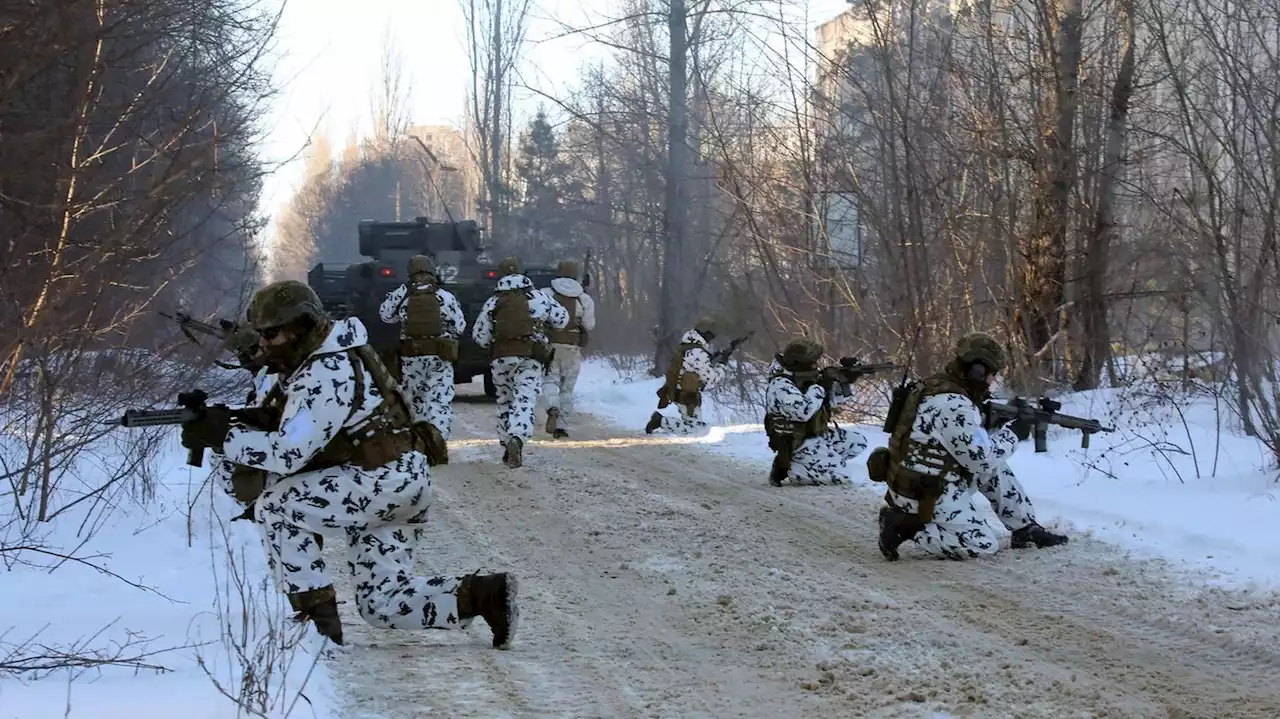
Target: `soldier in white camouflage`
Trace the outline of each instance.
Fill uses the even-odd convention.
[[[658,391],[659,404],[657,410],[653,412],[645,428],[647,435],[659,430],[676,434],[687,435],[697,433],[706,428],[707,424],[702,417],[702,391],[723,379],[725,372],[723,364],[715,361],[708,344],[716,337],[715,322],[709,318],[702,318],[684,336],[668,364],[664,385]],[[677,410],[673,414],[668,408],[673,403]]]
[[[268,368],[280,377],[262,404],[274,417],[266,429],[232,420],[227,407],[209,406],[200,418],[182,426],[183,446],[212,449],[233,465],[257,471],[262,487],[257,497],[243,496],[254,506],[254,518],[262,527],[269,568],[301,620],[312,620],[320,633],[341,645],[342,631],[333,584],[316,535],[346,541],[349,569],[355,581],[355,604],[363,620],[377,627],[412,630],[465,628],[478,615],[492,628],[494,647],[508,648],[518,623],[517,582],[510,574],[419,577],[413,575],[413,554],[422,537],[431,493],[431,476],[401,390],[368,343],[365,328],[358,319],[330,320],[313,290],[304,283],[288,281],[271,284],[256,294],[248,313],[250,325],[259,333]]]
[[[899,545],[909,540],[932,555],[956,560],[995,554],[1001,548],[997,537],[977,508],[978,495],[991,504],[999,520],[1013,533],[1013,548],[1054,546],[1068,542],[1065,536],[1048,531],[1037,523],[1031,501],[1007,464],[1019,441],[1019,432],[1009,423],[999,427],[987,427],[981,408],[1006,361],[1003,347],[989,335],[975,331],[960,338],[953,358],[944,371],[919,382],[906,399],[892,431],[888,447],[875,450],[866,462],[872,480],[887,482],[886,505],[879,511],[880,548],[887,560],[897,560]]]
[[[523,446],[533,435],[535,409],[545,369],[551,358],[551,349],[546,328],[563,329],[570,323],[567,310],[544,292],[534,288],[531,280],[521,272],[520,261],[515,258],[506,258],[499,265],[500,279],[495,293],[484,304],[473,328],[473,337],[479,345],[490,350],[492,376],[497,390],[498,413],[497,424],[498,439],[504,450],[503,463],[514,469],[523,465]]]
[[[410,281],[391,291],[381,303],[379,314],[384,324],[400,323],[401,337],[399,348],[402,371],[402,383],[415,422],[426,441],[428,461],[433,465],[448,464],[447,440],[450,436],[453,417],[454,365],[458,357],[458,338],[466,328],[466,321],[460,304],[453,294],[439,286],[432,259],[424,254],[411,257],[408,268]]]
[[[846,480],[845,463],[860,454],[867,448],[867,440],[862,434],[850,428],[838,427],[833,420],[834,409],[852,399],[851,386],[830,371],[835,367],[819,369],[818,364],[825,352],[821,344],[801,337],[792,341],[775,358],[770,368],[770,379],[765,396],[765,425],[770,447],[776,454],[769,482],[774,486],[780,486],[785,482],[814,485],[841,484]]]

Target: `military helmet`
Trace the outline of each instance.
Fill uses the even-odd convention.
[[[709,332],[714,333],[715,329],[715,324],[714,320],[708,317],[703,317],[698,319],[694,326],[694,330],[701,334],[705,334]]]
[[[499,272],[500,276],[506,276],[516,274],[520,274],[522,270],[520,260],[515,257],[509,257],[503,259],[499,264]]]
[[[824,347],[819,343],[806,338],[797,338],[788,343],[779,357],[782,365],[789,368],[794,367],[807,367],[815,365],[825,352]]]
[[[580,269],[578,263],[572,260],[561,260],[558,264],[557,268],[558,276],[577,280],[580,275]]]
[[[419,254],[414,256],[409,260],[408,267],[408,273],[410,277],[420,274],[435,274],[435,264],[431,256]]]
[[[994,373],[1004,370],[1006,359],[1004,348],[990,335],[983,332],[970,332],[959,339],[956,348],[956,358],[963,364],[981,363]]]
[[[254,329],[259,331],[280,327],[304,317],[309,317],[318,322],[326,318],[322,303],[315,291],[307,284],[294,280],[287,280],[270,284],[256,293],[247,311],[247,320]]]

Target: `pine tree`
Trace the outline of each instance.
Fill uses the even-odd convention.
[[[573,232],[574,220],[581,203],[581,185],[573,178],[570,166],[561,158],[560,141],[544,110],[540,109],[521,137],[520,153],[516,163],[518,185],[517,204],[514,215],[517,229],[517,250],[530,259],[549,260],[570,254],[575,243]]]

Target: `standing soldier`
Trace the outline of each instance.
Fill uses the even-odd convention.
[[[522,274],[519,259],[507,258],[500,263],[497,290],[482,307],[473,329],[473,337],[479,345],[490,349],[491,371],[497,391],[498,412],[497,425],[498,440],[504,449],[503,462],[510,468],[521,467],[523,445],[532,437],[535,408],[542,376],[550,360],[551,348],[544,327],[563,329],[570,323],[567,310],[541,290],[535,289],[530,279]]]
[[[255,519],[262,527],[269,568],[301,620],[312,619],[320,633],[341,645],[342,635],[334,587],[314,534],[346,539],[358,610],[365,621],[376,627],[411,630],[464,628],[478,615],[491,626],[495,648],[508,648],[518,623],[517,580],[508,574],[413,577],[412,552],[422,536],[432,486],[426,459],[418,450],[408,410],[399,389],[368,342],[364,325],[354,317],[334,322],[324,313],[319,298],[307,284],[288,280],[269,285],[256,294],[248,312],[250,324],[259,332],[267,362],[280,377],[264,404],[280,413],[272,429],[255,428],[231,419],[227,407],[208,407],[200,418],[183,425],[182,442],[187,448],[210,448],[234,464],[262,471],[266,488],[253,501]]]
[[[715,361],[708,347],[716,335],[713,321],[707,318],[698,320],[693,329],[685,333],[667,368],[665,384],[658,391],[659,401],[658,410],[653,412],[645,428],[646,433],[650,434],[659,429],[678,434],[692,434],[707,426],[701,415],[702,389],[720,381],[724,374],[723,366]],[[674,416],[661,412],[670,404],[677,404],[678,414]]]
[[[450,436],[453,416],[452,403],[454,395],[454,363],[458,356],[458,338],[467,326],[461,306],[453,294],[438,286],[433,259],[424,255],[417,255],[410,259],[408,269],[410,282],[391,291],[381,303],[379,314],[384,323],[401,322],[401,339],[399,350],[402,368],[402,385],[410,404],[414,422],[427,443],[427,458],[432,465],[448,464],[447,440]]]
[[[770,476],[770,484],[780,487],[784,480],[815,485],[843,483],[845,462],[861,454],[867,448],[867,440],[860,432],[832,425],[832,408],[852,398],[848,378],[839,376],[840,367],[834,366],[819,370],[817,364],[825,352],[821,344],[805,339],[797,339],[788,344],[770,366],[771,378],[766,390],[765,426],[770,446],[776,453]]]
[[[543,393],[547,403],[546,432],[557,438],[568,437],[568,419],[573,410],[574,400],[573,394],[582,363],[582,348],[586,345],[588,334],[595,328],[595,311],[593,299],[586,294],[578,279],[579,269],[577,262],[566,260],[560,262],[557,269],[559,276],[551,282],[551,287],[545,291],[557,304],[566,309],[570,317],[569,325],[563,329],[550,329],[548,333],[553,352],[551,361],[543,381]]]
[[[879,511],[880,549],[889,561],[898,560],[898,547],[909,539],[930,554],[955,560],[994,554],[1000,549],[998,539],[974,505],[974,494],[981,493],[991,504],[1002,523],[1013,532],[1013,548],[1058,546],[1069,538],[1045,530],[1036,521],[1032,504],[1006,462],[1018,446],[1019,436],[1012,422],[990,433],[985,427],[981,407],[993,382],[1005,366],[1005,351],[989,334],[974,332],[960,338],[953,359],[943,372],[923,380],[908,396],[894,421],[888,447],[875,450],[866,461],[871,480],[887,482],[886,505]]]

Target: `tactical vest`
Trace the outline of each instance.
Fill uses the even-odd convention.
[[[770,449],[776,452],[788,449],[792,451],[799,448],[807,438],[822,436],[829,431],[833,412],[829,398],[808,420],[801,422],[791,420],[779,414],[766,413],[764,425]],[[819,380],[820,372],[816,370],[788,373],[776,372],[771,376],[771,380],[780,377],[791,380],[802,394]]]
[[[920,503],[919,520],[926,523],[933,520],[933,507],[945,488],[945,477],[949,475],[967,479],[973,476],[945,448],[935,441],[919,441],[911,437],[920,403],[928,397],[940,394],[959,394],[979,405],[980,398],[975,399],[974,392],[950,374],[944,372],[920,381],[907,398],[897,424],[890,436],[888,447],[875,450],[867,461],[869,474],[874,481],[884,481],[894,493]],[[911,468],[907,464],[926,466],[930,471],[924,474]]]
[[[701,377],[696,372],[683,372],[683,366],[685,357],[690,350],[703,348],[698,343],[681,343],[668,364],[666,375],[666,382],[663,389],[668,402],[685,405],[691,409],[700,405],[702,383]]]
[[[530,291],[526,287],[516,289],[499,291],[493,311],[494,338],[491,348],[491,357],[533,357],[536,352],[535,343],[536,321],[532,315],[530,300]]]
[[[424,288],[410,287],[405,301],[406,319],[403,332],[408,339],[434,339],[443,333],[443,323],[440,300],[433,285],[429,285]]]
[[[575,346],[580,346],[581,336],[580,321],[576,313],[579,306],[579,300],[553,290],[552,297],[556,302],[566,309],[569,315],[570,321],[564,329],[549,327],[547,332],[550,343]]]
[[[298,472],[316,471],[346,464],[353,464],[365,470],[374,470],[415,449],[421,450],[425,447],[413,430],[411,416],[399,386],[391,376],[372,347],[363,345],[345,351],[353,369],[354,386],[353,401],[344,424],[360,409],[364,407],[367,396],[366,387],[366,373],[383,400],[361,424],[353,428],[343,427],[329,443]],[[287,399],[281,383],[277,384],[268,395],[266,406],[282,410]]]
[[[457,360],[457,340],[444,336],[444,321],[441,301],[433,284],[420,289],[416,286],[408,286],[405,301],[406,320],[404,326],[404,335],[400,344],[400,355],[406,357],[437,356],[446,361],[451,362]]]

